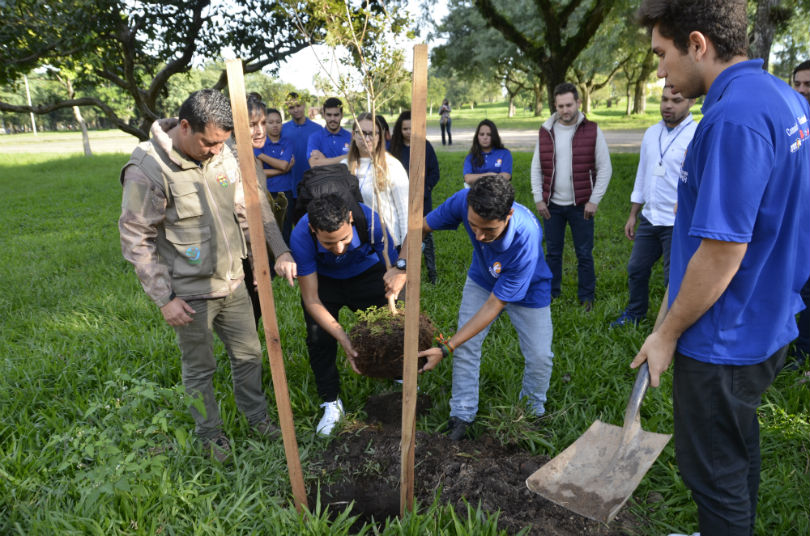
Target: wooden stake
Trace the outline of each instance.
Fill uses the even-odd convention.
[[[401,516],[413,509],[414,491],[414,446],[418,367],[418,342],[420,303],[421,257],[426,139],[427,51],[427,45],[422,44],[414,46],[409,176],[409,205],[406,260],[407,265],[403,376],[401,459]]]
[[[259,200],[259,193],[251,140],[243,73],[241,59],[226,60],[228,80],[240,168],[242,177],[254,265],[254,272],[257,283],[269,360],[285,453],[296,508],[299,512],[308,508],[294,425],[278,328],[271,282],[271,275]]]

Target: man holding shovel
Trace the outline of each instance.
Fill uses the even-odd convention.
[[[462,223],[473,245],[473,258],[463,292],[459,312],[457,333],[446,339],[440,339],[438,347],[418,353],[419,357],[428,357],[422,371],[433,369],[445,356],[454,353],[451,408],[447,434],[454,441],[464,438],[477,413],[479,396],[479,375],[482,344],[493,322],[504,309],[517,331],[525,363],[521,398],[526,397],[535,416],[543,415],[552,368],[552,324],[550,312],[551,290],[551,272],[544,260],[542,245],[542,231],[536,217],[525,207],[514,202],[514,190],[510,181],[496,175],[481,177],[470,189],[460,190],[423,219],[423,236],[434,230],[454,230]],[[392,267],[386,275],[387,288],[397,294],[405,283],[405,275]]]
[[[660,376],[674,360],[673,395],[675,444],[678,467],[697,504],[700,532],[707,536],[753,534],[760,471],[759,428],[756,411],[763,394],[783,364],[788,343],[797,336],[794,315],[803,308],[799,292],[810,271],[810,156],[807,101],[785,84],[762,69],[762,60],[748,60],[746,2],[742,0],[643,0],[638,17],[651,33],[652,50],[659,56],[658,76],[687,99],[705,95],[704,116],[688,149],[680,175],[676,217],[672,238],[668,310],[659,327],[648,337],[631,366],[648,361],[652,387],[659,385]]]

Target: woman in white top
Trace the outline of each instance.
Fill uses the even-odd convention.
[[[364,203],[378,213],[383,223],[391,234],[398,250],[407,232],[408,202],[409,183],[407,174],[398,159],[386,152],[382,126],[374,121],[372,114],[364,113],[357,116],[353,129],[352,140],[348,155],[347,164],[350,172],[355,175],[358,179]]]

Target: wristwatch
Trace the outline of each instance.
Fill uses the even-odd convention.
[[[395,266],[396,268],[405,271],[407,263],[405,258],[400,258],[396,260]]]

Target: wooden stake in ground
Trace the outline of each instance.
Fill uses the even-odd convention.
[[[235,59],[226,62],[238,155],[243,184],[254,265],[254,272],[257,283],[269,360],[285,453],[296,509],[300,512],[308,507],[296,438],[276,315],[271,283],[271,275],[259,200],[259,193],[252,148],[242,66],[241,60]]]
[[[413,59],[413,74],[409,176],[409,205],[406,260],[407,264],[403,377],[401,460],[401,516],[413,509],[414,491],[414,444],[418,365],[418,342],[420,303],[421,257],[425,162],[427,71],[427,45],[422,44],[414,46]]]

